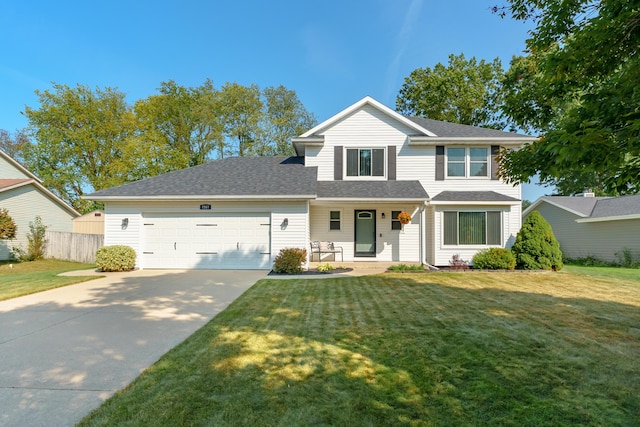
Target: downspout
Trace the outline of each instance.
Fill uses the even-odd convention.
[[[421,227],[420,240],[421,262],[423,266],[425,266],[431,270],[439,270],[439,268],[433,266],[426,262],[426,239],[425,235],[426,231],[426,207],[428,202],[426,200],[421,207],[420,216]]]

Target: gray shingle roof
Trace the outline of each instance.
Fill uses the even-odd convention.
[[[215,196],[315,196],[317,168],[304,166],[304,159],[297,157],[274,156],[276,157],[234,157],[217,160],[201,165],[164,174],[96,192],[86,196],[87,199],[107,197]]]
[[[590,216],[598,201],[604,198],[599,197],[584,197],[562,196],[544,196],[541,200],[547,200],[573,211],[580,213],[582,216],[586,217]]]
[[[516,202],[520,200],[518,199],[492,191],[443,191],[431,199],[435,201],[464,202]]]
[[[605,198],[598,200],[590,216],[592,218],[596,218],[640,214],[640,195],[629,195],[631,196],[626,196],[611,198]]]
[[[422,127],[434,133],[439,137],[470,137],[503,138],[528,137],[525,135],[474,126],[453,123],[417,117],[405,116],[408,119]]]
[[[403,199],[422,200],[426,200],[429,196],[419,181],[346,181],[319,181],[317,184],[317,192],[318,198],[372,199],[375,200],[392,199],[397,200]]]

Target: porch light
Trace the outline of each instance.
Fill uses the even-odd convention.
[[[129,220],[128,218],[123,218],[121,224],[121,228],[122,230],[126,230],[128,226]]]
[[[383,211],[381,214],[381,218],[384,219],[385,219],[385,214]]]
[[[284,219],[281,224],[281,230],[285,230],[287,228],[288,224],[288,218],[284,218]]]

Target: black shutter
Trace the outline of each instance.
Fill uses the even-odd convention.
[[[444,180],[445,172],[444,174],[445,168],[445,146],[436,146],[436,167],[435,180],[439,181]]]
[[[396,146],[392,145],[393,146],[388,146],[387,154],[388,158],[388,169],[387,173],[388,177],[388,180],[396,180]]]
[[[499,165],[497,159],[498,153],[499,155],[500,147],[498,146],[493,146],[492,144],[491,149],[491,179],[493,180],[497,180],[499,179],[497,174]]]
[[[334,146],[334,180],[343,180],[342,172],[343,174],[343,146]]]

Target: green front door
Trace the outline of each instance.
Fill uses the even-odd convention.
[[[355,256],[369,256],[374,257],[376,254],[376,210],[355,210]]]

